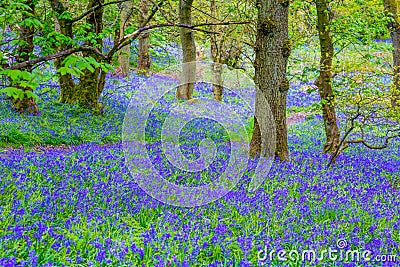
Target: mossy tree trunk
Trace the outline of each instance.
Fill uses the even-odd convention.
[[[104,87],[106,73],[99,68],[96,68],[92,73],[89,69],[82,70],[83,74],[79,78],[79,83],[75,83],[71,74],[57,74],[59,79],[60,89],[60,102],[68,104],[79,104],[83,107],[96,110],[100,108],[99,101],[99,97]],[[52,8],[56,16],[60,31],[65,37],[65,42],[59,46],[59,50],[61,50],[72,47],[73,31],[73,21],[65,17],[60,18],[61,14],[68,11],[60,0],[53,0],[51,3]],[[93,33],[97,35],[101,33],[103,29],[103,8],[97,8],[95,11],[87,15],[86,19],[86,23],[90,25],[88,33]],[[101,6],[104,4],[104,0],[90,0],[86,9],[89,10],[97,6]],[[82,57],[92,57],[98,62],[102,61],[97,54],[86,51],[82,52]],[[61,57],[55,60],[55,65],[57,69],[64,67],[62,63],[66,57]],[[102,38],[99,38],[95,40],[97,48],[101,51],[103,44]],[[94,46],[88,39],[84,44],[88,46]]]
[[[73,47],[72,46],[73,32],[73,28],[72,21],[65,17],[60,18],[60,15],[67,11],[67,10],[61,1],[57,0],[53,0],[51,3],[52,8],[55,13],[55,30],[63,34],[65,38],[65,42],[63,43],[57,48],[59,51]],[[76,90],[72,75],[67,73],[63,74],[57,72],[60,88],[60,102],[73,104],[74,102]],[[63,66],[62,62],[64,61],[66,57],[61,57],[56,59],[55,60],[55,66],[58,71]]]
[[[35,30],[33,26],[27,26],[26,20],[34,16],[35,16],[35,3],[33,0],[29,0],[24,3],[29,7],[23,12],[22,17],[23,22],[20,28],[20,41],[18,49],[17,62],[21,62],[28,61],[32,55],[34,48],[33,37],[34,39]],[[34,98],[25,96],[23,98],[13,99],[13,104],[16,110],[21,113],[38,114],[38,109]],[[20,89],[24,91],[32,91],[32,89],[28,87],[16,84],[15,86]],[[29,66],[21,70],[32,72],[32,68],[33,67]]]
[[[129,25],[129,21],[131,17],[132,13],[132,1],[129,1],[122,3],[121,7],[120,16],[120,29],[119,31],[121,40],[124,36],[124,34],[126,29]],[[126,77],[128,75],[129,71],[129,67],[130,51],[130,45],[125,45],[127,46],[122,47],[119,52],[118,55],[118,59],[122,76]]]
[[[287,94],[289,87],[289,83],[287,77],[287,64],[290,53],[290,42],[288,38],[288,18],[289,0],[258,0],[256,5],[258,10],[257,29],[255,48],[256,55],[254,64],[255,72],[254,82],[257,88],[256,101],[256,116],[259,120],[255,119],[254,126],[254,131],[250,146],[250,153],[252,157],[259,153],[262,156],[268,156],[267,151],[268,147],[261,147],[265,144],[271,143],[266,140],[263,143],[260,127],[267,129],[270,127],[261,124],[268,122],[269,113],[262,96],[264,96],[271,110],[275,123],[276,141],[275,158],[283,161],[288,159],[289,155],[288,148],[286,117],[286,108]],[[269,136],[264,137],[269,139]]]
[[[93,109],[95,110],[100,108],[99,101],[99,97],[105,82],[105,73],[99,68],[95,68],[93,72],[87,69],[83,70],[83,73],[80,77],[79,85],[77,85],[77,92],[73,101],[87,108]],[[87,16],[86,21],[91,27],[90,32],[94,33],[97,35],[101,33],[103,29],[103,8],[99,8]],[[90,0],[86,10],[89,10],[96,6],[104,4],[104,0]],[[98,55],[90,52],[84,51],[82,53],[84,57],[93,57],[98,62],[102,61],[101,60]],[[97,37],[96,42],[97,47],[101,50],[103,45],[103,40]],[[86,41],[86,45],[91,45],[90,41]]]
[[[180,82],[181,84],[177,90],[177,99],[191,99],[193,95],[194,85],[193,80],[194,82],[196,71],[196,64],[186,64],[184,63],[195,62],[196,60],[196,49],[193,30],[181,27],[180,30],[180,36],[183,53],[183,57],[182,61],[183,65],[181,80]],[[180,24],[192,25],[192,9],[193,0],[179,0],[179,19]]]
[[[151,64],[151,60],[149,52],[149,39],[150,33],[147,31],[143,33],[138,37],[138,69],[140,73],[147,75],[150,69]],[[140,27],[143,27],[146,21],[148,15],[149,9],[149,2],[146,0],[141,0],[140,2],[139,23]]]
[[[330,33],[330,12],[328,8],[328,0],[316,0],[317,18],[317,25],[319,36],[320,49],[321,53],[320,64],[320,71],[319,76],[316,82],[321,99],[325,133],[326,135],[326,141],[323,149],[324,153],[332,153],[336,151],[340,143],[340,131],[337,122],[334,99],[335,99],[332,87],[332,61],[334,54],[334,49]]]
[[[400,23],[398,18],[397,1],[395,0],[384,0],[384,9],[386,14],[392,18],[392,21],[388,25],[389,30],[391,35],[393,49],[392,50],[393,61],[394,73],[394,80],[393,78],[394,85],[392,103],[392,107],[399,107],[400,103]]]

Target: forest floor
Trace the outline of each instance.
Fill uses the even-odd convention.
[[[64,151],[70,151],[75,149],[80,145],[68,145],[63,144],[59,145],[47,145],[35,146],[27,148],[19,147],[21,148],[15,147],[4,147],[0,149],[0,158],[6,158],[11,152],[20,153],[34,152],[38,153],[42,153],[47,150],[53,150],[61,152]],[[287,117],[286,121],[288,126],[301,122],[305,121],[307,116],[313,114],[312,112],[305,112],[301,111],[292,113]],[[96,147],[103,147],[115,145],[112,143],[104,144],[97,144]]]
[[[321,153],[324,137],[322,116],[310,113],[310,106],[319,101],[317,92],[306,93],[300,89],[304,84],[293,84],[288,96],[288,136],[291,161],[274,163],[260,188],[255,193],[247,190],[255,164],[251,162],[235,188],[223,197],[207,205],[189,208],[168,205],[150,196],[138,185],[126,164],[120,138],[124,116],[131,94],[140,82],[140,77],[135,76],[130,80],[106,87],[111,97],[103,102],[108,106],[103,117],[95,117],[90,113],[56,103],[58,92],[48,96],[39,105],[43,115],[34,117],[15,116],[7,103],[0,102],[0,142],[16,148],[1,154],[0,171],[0,266],[61,266],[221,266],[283,266],[277,258],[260,262],[259,252],[264,249],[277,251],[281,249],[301,251],[314,249],[320,252],[330,249],[369,251],[374,255],[400,255],[400,197],[398,185],[400,178],[400,143],[396,140],[385,150],[374,151],[353,144],[341,154],[334,166],[327,168],[329,157]],[[312,262],[292,261],[291,266],[398,266],[398,262],[383,262],[362,259],[355,264],[326,259]],[[223,155],[218,162],[221,167],[196,174],[195,179],[211,178],[226,166],[228,158]],[[162,158],[161,150],[153,149],[154,159]],[[156,166],[171,167],[158,160]],[[192,125],[189,129],[195,132],[200,128]],[[147,172],[153,170],[155,165],[149,164]]]

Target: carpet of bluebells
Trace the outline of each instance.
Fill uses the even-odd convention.
[[[22,117],[13,113],[7,101],[0,101],[1,141],[19,145],[24,137],[30,145],[60,143],[72,145],[69,149],[53,148],[37,152],[14,150],[0,155],[0,266],[391,266],[398,266],[397,262],[362,261],[358,262],[323,260],[282,262],[276,257],[259,260],[259,251],[295,250],[299,252],[310,249],[319,251],[337,248],[337,240],[346,240],[347,245],[343,250],[370,250],[374,256],[393,254],[400,258],[400,197],[398,183],[400,179],[400,141],[393,142],[388,149],[375,151],[356,145],[346,149],[331,169],[326,168],[329,158],[321,153],[324,137],[321,115],[308,116],[306,121],[289,126],[289,148],[292,156],[289,162],[274,164],[264,184],[255,193],[248,193],[247,188],[255,162],[249,161],[249,167],[235,189],[221,199],[205,206],[190,208],[172,207],[149,197],[135,182],[126,166],[120,138],[124,116],[130,97],[147,78],[134,75],[126,80],[110,77],[101,101],[105,105],[104,114],[95,116],[89,112],[57,104],[57,85],[50,83],[39,88],[42,100],[38,104],[43,115]],[[309,84],[292,84],[288,99],[288,107],[302,107],[311,105],[320,100],[316,92],[308,93],[300,88]],[[190,123],[186,140],[191,144],[186,148],[189,155],[197,157],[196,142],[190,143]],[[197,91],[207,90],[207,86],[198,86]],[[221,153],[222,165],[228,155]],[[193,134],[198,127],[193,126]]]

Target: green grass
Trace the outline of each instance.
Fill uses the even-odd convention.
[[[119,142],[121,138],[120,133],[122,126],[123,116],[110,110],[102,116],[76,106],[69,106],[55,102],[38,102],[41,114],[38,116],[33,116],[15,113],[6,101],[0,101],[0,122],[0,148],[22,148],[29,149],[38,146],[78,145],[85,143],[93,143],[102,144]]]

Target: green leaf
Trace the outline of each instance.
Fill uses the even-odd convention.
[[[25,19],[23,23],[27,26],[30,27],[42,28],[43,26],[43,24],[36,18],[33,17]]]
[[[60,74],[64,75],[66,74],[70,74],[78,77],[84,73],[80,70],[76,68],[62,67],[57,70]]]
[[[30,81],[34,79],[34,77],[30,72],[18,70],[4,70],[0,72],[0,75],[4,75],[9,77],[10,78],[15,82],[19,82],[22,80],[26,81]]]
[[[0,89],[0,93],[5,93],[7,96],[12,97],[15,99],[19,99],[17,98],[23,99],[24,94],[23,90],[20,89],[15,87],[5,87],[7,88]]]
[[[59,15],[58,19],[72,20],[72,16],[71,15],[68,11],[64,11],[63,13]]]
[[[27,97],[30,98],[35,98],[33,99],[38,100],[39,96],[31,91],[27,90],[29,91],[26,91],[24,92]]]
[[[70,55],[68,56],[64,59],[62,63],[63,65],[68,67],[68,66],[76,64],[77,60],[78,62],[78,57],[74,55]]]

